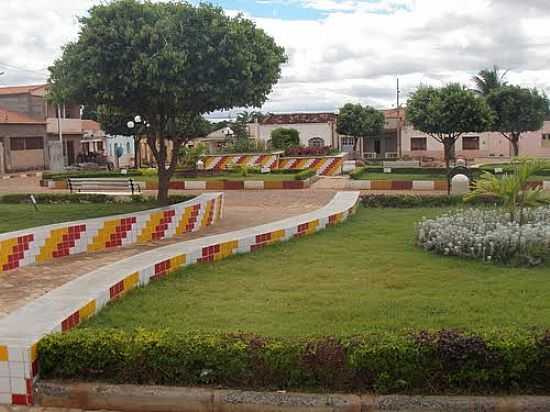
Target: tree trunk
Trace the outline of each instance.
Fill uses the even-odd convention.
[[[450,168],[450,162],[451,160],[454,156],[454,142],[444,141],[444,155],[446,168],[447,184],[448,182],[447,189],[447,194],[450,195],[451,193],[451,189]]]
[[[169,185],[171,177],[171,173],[165,169],[165,165],[164,163],[161,170],[160,164],[158,170],[158,184],[159,184],[158,188],[157,199],[161,205],[167,205],[168,203],[169,189]]]
[[[141,150],[140,143],[141,139],[136,134],[134,137],[134,168],[139,169],[141,166]]]
[[[514,157],[518,157],[519,155],[519,135],[515,134],[512,134],[512,139],[510,140],[512,145],[513,151],[513,155]]]

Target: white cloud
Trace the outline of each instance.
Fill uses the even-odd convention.
[[[526,86],[543,88],[550,93],[550,31],[548,25],[550,14],[550,2],[546,0],[477,0],[446,1],[438,0],[261,0],[266,3],[300,5],[322,12],[324,17],[317,20],[298,21],[273,18],[255,18],[256,22],[286,48],[290,60],[283,70],[283,76],[263,109],[270,111],[333,110],[351,100],[389,108],[395,101],[395,78],[400,76],[403,99],[421,83],[440,85],[450,81],[468,83],[471,76],[481,69],[495,64],[509,70],[508,81]],[[0,70],[7,73],[0,77],[0,84],[43,81],[48,73],[44,70],[60,53],[60,47],[78,34],[77,17],[100,0],[56,0],[54,8],[51,0],[32,0],[32,9],[27,0],[1,0],[0,27]],[[1,64],[30,70],[15,70]],[[234,16],[239,10],[228,10]]]

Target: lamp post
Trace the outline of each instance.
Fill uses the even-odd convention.
[[[134,133],[134,166],[137,170],[137,168],[141,167],[141,160],[140,139],[139,135],[143,130],[144,127],[150,127],[150,124],[143,119],[140,115],[136,115],[133,120],[127,121],[127,127],[131,130],[136,129]]]

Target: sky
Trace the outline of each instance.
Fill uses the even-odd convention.
[[[421,83],[439,86],[456,80],[471,87],[471,77],[482,69],[496,65],[508,71],[506,78],[510,83],[543,89],[550,95],[550,0],[211,0],[232,15],[240,13],[253,20],[285,48],[289,61],[282,69],[282,76],[262,110],[272,112],[334,111],[348,102],[367,104],[380,108],[396,107],[396,78],[400,79],[402,103]],[[47,77],[47,68],[60,53],[64,44],[78,37],[78,17],[85,14],[89,7],[107,0],[0,0],[0,73],[0,85],[29,84],[43,82]],[[214,114],[223,118],[227,114]]]

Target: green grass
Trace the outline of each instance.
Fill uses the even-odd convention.
[[[250,174],[247,176],[241,176],[240,174],[232,173],[225,173],[213,176],[187,177],[176,176],[172,178],[173,181],[196,180],[204,181],[205,180],[225,180],[238,181],[251,180],[274,181],[289,181],[294,180],[295,174],[291,173],[279,174],[272,174],[268,173],[264,174]],[[136,178],[136,180],[143,180],[156,181],[158,180],[157,176],[141,176]]]
[[[90,328],[113,327],[129,330],[140,327],[155,329],[168,328],[206,332],[250,332],[271,336],[326,335],[351,335],[376,330],[400,331],[414,329],[460,328],[469,329],[550,327],[550,270],[549,266],[532,269],[497,266],[455,258],[436,256],[417,248],[414,243],[414,224],[424,216],[434,216],[442,213],[443,209],[360,209],[350,221],[307,238],[275,245],[252,254],[237,256],[212,264],[196,265],[146,287],[131,291],[127,297],[110,305],[83,327]]]
[[[159,206],[154,202],[138,203],[76,204],[51,204],[39,205],[39,210],[36,212],[31,204],[4,204],[0,203],[0,233],[18,230],[37,226],[109,215],[128,213],[153,208]]]
[[[446,181],[447,179],[445,174],[416,174],[394,173],[363,173],[359,178],[359,180],[394,180],[398,181],[421,180],[435,180]],[[550,176],[534,176],[529,180],[533,181],[550,180]]]

